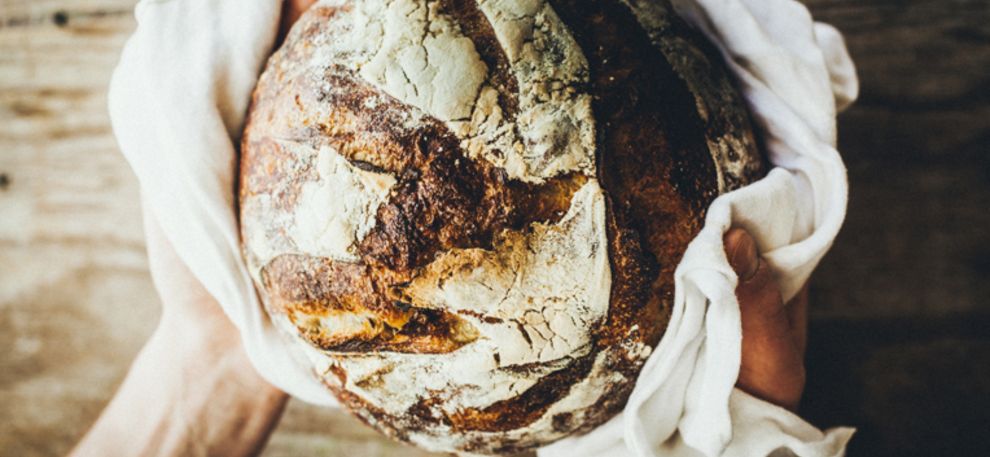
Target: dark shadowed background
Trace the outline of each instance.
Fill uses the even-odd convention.
[[[843,30],[863,81],[859,104],[840,117],[840,147],[849,168],[851,195],[847,224],[813,281],[809,356],[809,382],[801,414],[819,427],[846,424],[860,428],[848,451],[853,456],[990,456],[990,28],[990,0],[806,0],[816,17]],[[106,85],[122,44],[133,28],[133,0],[0,0],[0,457],[63,455],[98,415],[157,320],[159,304],[146,270],[136,182],[113,141],[105,108]],[[293,402],[264,455],[383,456],[428,455],[383,439],[345,415]]]

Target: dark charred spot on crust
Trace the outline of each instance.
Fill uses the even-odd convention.
[[[337,378],[338,382],[342,385],[346,384],[347,380],[347,374],[345,370],[336,365],[331,365],[328,370],[333,376]]]
[[[506,229],[520,230],[534,222],[555,222],[569,206],[571,197],[586,180],[583,176],[569,175],[552,179],[542,186],[510,182],[503,171],[485,162],[466,158],[456,137],[441,122],[424,117],[425,126],[398,134],[393,130],[387,139],[395,145],[384,149],[398,149],[403,152],[391,159],[377,158],[376,163],[391,168],[398,180],[388,201],[379,208],[376,227],[362,240],[359,250],[365,262],[405,273],[426,265],[434,260],[437,253],[452,249],[489,248],[495,235]],[[332,133],[330,141],[339,141],[335,134],[343,130],[340,125],[327,125],[324,133]],[[347,105],[360,105],[361,91],[349,92]],[[352,125],[390,125],[379,119],[363,119]],[[347,139],[358,136],[358,132],[346,132]],[[351,80],[349,84],[361,84]]]
[[[360,170],[376,173],[383,174],[388,171],[371,163],[359,160],[351,160],[350,163]]]
[[[508,185],[512,193],[516,208],[511,226],[514,230],[521,230],[533,222],[554,223],[559,221],[570,208],[572,199],[575,193],[588,182],[588,178],[582,174],[572,173],[550,178],[540,185],[533,185],[516,181],[510,181]]]
[[[558,221],[569,207],[572,195],[588,180],[584,176],[573,174],[553,178],[541,185],[533,185],[509,180],[503,171],[486,162],[468,159],[463,153],[458,139],[439,121],[423,114],[378,91],[340,68],[333,67],[325,75],[327,90],[320,89],[318,99],[312,95],[318,88],[303,90],[310,98],[303,97],[304,102],[316,106],[324,104],[335,108],[295,134],[332,147],[356,166],[367,170],[392,174],[397,180],[388,199],[378,210],[375,226],[357,246],[362,262],[408,274],[433,261],[438,253],[452,249],[489,248],[495,235],[506,229],[521,230],[536,222],[550,223]],[[419,125],[407,128],[401,127],[417,116]]]
[[[410,419],[417,420],[426,423],[438,423],[449,426],[452,425],[448,417],[444,414],[438,411],[438,407],[442,406],[440,401],[435,398],[422,398],[415,404],[406,411],[406,417]]]
[[[458,315],[470,316],[474,318],[482,321],[489,324],[496,324],[503,323],[504,319],[492,316],[485,315],[480,313],[468,310],[457,310]],[[496,362],[498,359],[498,354],[495,354]]]
[[[504,172],[482,162],[463,158],[458,147],[451,137],[424,132],[417,142],[407,146],[425,159],[423,167],[403,172],[389,200],[379,208],[376,227],[362,240],[359,250],[368,263],[404,272],[423,267],[433,261],[438,253],[454,249],[482,248],[491,250],[493,238],[503,230],[524,230],[534,222],[551,223],[558,221],[568,209],[573,195],[588,179],[579,175],[569,175],[552,179],[540,186],[508,181]]]
[[[490,247],[494,235],[508,226],[514,207],[504,173],[485,163],[467,159],[461,154],[458,140],[437,122],[404,138],[403,147],[409,157],[409,167],[402,171],[388,201],[379,208],[376,225],[359,245],[359,252],[366,262],[403,272],[424,266],[433,261],[437,253],[457,248]]]
[[[552,425],[554,430],[562,432],[568,432],[576,427],[572,424],[573,414],[569,413],[561,413],[553,416],[552,421]]]

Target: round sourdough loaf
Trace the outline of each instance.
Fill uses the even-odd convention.
[[[717,195],[760,177],[763,167],[744,108],[716,54],[675,16],[666,0],[344,0],[319,2],[296,24],[259,79],[242,145],[240,203],[244,255],[272,321],[296,340],[315,373],[346,407],[383,433],[439,452],[506,453],[529,449],[598,426],[622,409],[641,367],[667,328],[673,292],[673,272],[689,242],[701,228],[706,208]]]

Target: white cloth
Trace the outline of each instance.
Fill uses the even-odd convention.
[[[840,35],[830,26],[813,22],[806,8],[793,0],[673,0],[679,12],[716,42],[739,81],[776,169],[760,182],[718,198],[710,207],[704,229],[692,243],[677,270],[673,317],[667,332],[645,367],[623,413],[590,434],[561,441],[541,450],[541,456],[762,456],[784,446],[802,457],[842,455],[853,430],[841,427],[822,433],[793,414],[734,389],[740,362],[741,323],[734,291],[737,280],[723,252],[722,235],[731,225],[749,229],[781,284],[785,300],[794,296],[833,241],[845,216],[847,189],[844,166],[836,149],[836,110],[848,105],[858,95],[855,72]],[[252,363],[268,381],[306,402],[332,406],[335,402],[304,364],[292,358],[291,344],[275,331],[260,305],[240,253],[235,206],[236,148],[254,83],[273,47],[281,0],[143,0],[136,9],[138,28],[125,47],[110,88],[110,115],[121,149],[137,174],[146,200],[181,258],[217,300],[240,331]]]

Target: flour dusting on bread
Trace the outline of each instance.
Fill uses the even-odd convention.
[[[439,10],[440,0],[364,0],[332,19],[332,32],[313,57],[321,64],[345,65],[384,92],[445,122],[460,139],[469,157],[490,162],[504,169],[511,178],[534,183],[571,171],[594,176],[595,129],[590,96],[580,88],[588,83],[587,61],[565,26],[549,5],[543,0],[491,0],[478,2],[479,9],[487,16],[510,61],[511,71],[519,87],[519,112],[512,120],[498,103],[499,92],[491,84],[491,71],[481,59],[473,43],[450,17]]]
[[[433,451],[506,454],[529,450],[603,424],[621,410],[644,363],[658,343],[670,318],[674,267],[704,220],[705,207],[721,192],[748,181],[760,163],[744,113],[730,83],[682,31],[666,0],[321,0],[299,20],[259,80],[242,145],[240,212],[245,259],[274,325],[296,343],[318,377],[346,408],[383,433]]]
[[[577,193],[569,213],[559,223],[551,225],[536,224],[528,233],[504,232],[492,250],[473,249],[448,251],[416,277],[403,292],[414,307],[440,309],[456,313],[474,325],[482,335],[477,341],[451,354],[361,354],[336,356],[337,364],[348,373],[346,388],[393,414],[401,414],[427,394],[442,401],[439,407],[451,414],[464,407],[484,407],[516,396],[534,384],[539,378],[588,353],[593,345],[590,339],[594,326],[603,322],[609,306],[610,273],[604,222],[604,199],[597,184],[590,182]],[[534,370],[523,371],[511,370],[515,366],[534,366]]]

